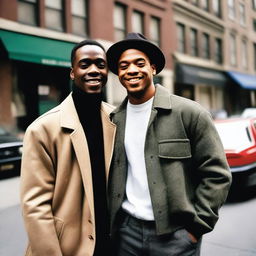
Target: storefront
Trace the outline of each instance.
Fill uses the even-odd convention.
[[[70,92],[71,83],[69,78],[70,66],[70,54],[73,47],[74,43],[56,40],[4,30],[0,30],[0,87],[2,94],[0,97],[0,124],[9,128],[16,128],[24,131],[29,124],[42,113],[55,106]]]
[[[227,74],[230,80],[230,87],[232,87],[232,91],[231,92],[233,96],[232,98],[233,100],[233,105],[235,106],[234,111],[234,113],[240,114],[245,108],[254,107],[256,107],[256,76],[254,75],[246,74],[238,72],[230,71],[228,71]]]
[[[194,100],[198,102],[211,112],[214,116],[225,111],[226,108],[224,99],[226,92],[227,78],[224,72],[221,71],[203,67],[180,63],[177,62],[175,66],[175,94]]]

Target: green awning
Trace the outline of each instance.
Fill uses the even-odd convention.
[[[70,67],[70,54],[73,47],[74,43],[45,38],[24,34],[4,30],[0,30],[0,37],[4,46],[8,53],[9,58],[16,60],[36,63],[48,65],[66,67]]]

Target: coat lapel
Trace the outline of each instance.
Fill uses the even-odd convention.
[[[88,200],[89,207],[91,212],[91,215],[94,216],[94,208],[93,189],[91,169],[91,165],[90,160],[88,147],[86,137],[85,135],[74,105],[74,103],[71,94],[61,103],[61,127],[71,130],[70,137],[81,172],[82,179],[84,186],[85,193]]]
[[[77,114],[71,94],[61,103],[61,127],[68,129],[71,131],[70,135],[71,141],[73,145],[78,164],[80,168],[86,196],[88,199],[89,207],[91,211],[91,215],[94,216],[94,205],[93,188],[91,168],[88,145],[84,131]],[[102,105],[101,112],[103,130],[104,146],[105,167],[106,173],[106,177],[108,177],[109,170],[114,147],[114,140],[116,128],[115,124],[112,123],[109,118],[109,113],[112,109],[103,103]]]
[[[105,166],[107,181],[112,157],[114,148],[114,142],[116,129],[116,125],[110,121],[109,116],[103,104],[102,105],[101,114],[103,131],[104,147]]]

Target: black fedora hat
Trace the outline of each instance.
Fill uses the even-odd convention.
[[[141,51],[145,53],[149,58],[152,64],[155,64],[156,68],[156,73],[158,74],[164,68],[165,64],[165,58],[163,53],[159,47],[152,43],[140,33],[128,33],[127,37],[125,39],[118,42],[112,45],[108,50],[106,54],[107,54],[108,67],[113,73],[117,75],[118,73],[118,61],[121,55],[125,50],[130,49],[136,49]]]

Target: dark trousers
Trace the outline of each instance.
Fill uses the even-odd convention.
[[[127,214],[126,213],[118,231],[117,240],[115,244],[117,251],[117,256],[200,256],[201,239],[196,243],[192,242],[189,236],[188,237],[188,232],[184,229],[177,230],[176,232],[166,235],[158,236],[156,235],[155,222],[153,221],[145,221],[139,220]]]

